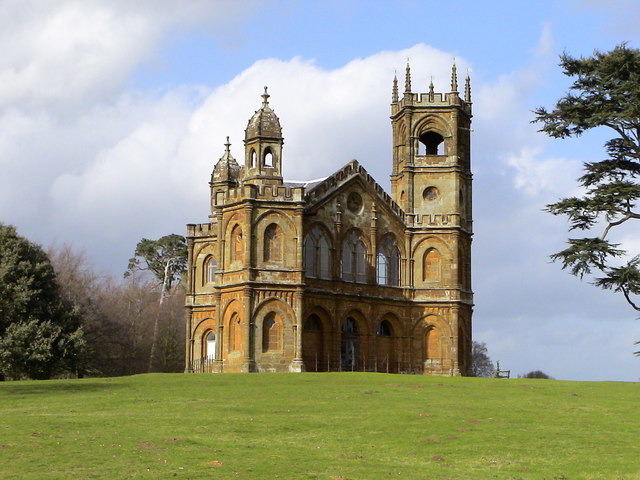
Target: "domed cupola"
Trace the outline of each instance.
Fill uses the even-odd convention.
[[[267,87],[264,87],[266,92],[262,95],[263,101],[261,108],[257,110],[249,121],[247,128],[245,131],[245,141],[256,137],[261,137],[282,138],[282,130],[280,124],[279,119],[268,103],[268,99],[270,96],[267,92]]]
[[[262,104],[249,121],[245,133],[245,175],[243,180],[248,183],[263,184],[282,184],[281,164],[283,140],[282,131],[278,117],[269,105],[268,100],[270,96],[267,92],[267,87],[264,87],[263,100]]]
[[[220,184],[222,183],[235,185],[237,183],[240,171],[240,166],[230,152],[230,148],[229,137],[227,137],[227,141],[225,144],[225,152],[221,158],[218,161],[215,166],[211,176],[211,184]]]

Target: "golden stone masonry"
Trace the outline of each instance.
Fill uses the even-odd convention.
[[[397,78],[393,83],[391,110],[393,150],[390,196],[355,159],[325,179],[291,183],[282,179],[283,137],[279,119],[269,104],[266,86],[260,109],[251,117],[245,132],[245,156],[242,168],[231,154],[228,143],[211,176],[211,214],[207,223],[188,225],[187,336],[186,372],[370,371],[440,375],[464,375],[470,373],[472,294],[470,265],[472,230],[472,177],[470,166],[471,98],[469,77],[465,83],[464,100],[458,93],[456,69],[453,65],[450,93],[435,93],[432,83],[427,93],[412,93],[410,71],[407,64],[404,94],[399,95]]]

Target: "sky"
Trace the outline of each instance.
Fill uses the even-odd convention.
[[[186,232],[185,224],[207,222],[209,177],[229,135],[232,155],[242,160],[244,127],[260,103],[263,86],[269,86],[270,104],[280,118],[284,137],[283,172],[286,179],[297,180],[326,177],[355,157],[386,190],[391,168],[391,130],[389,121],[392,77],[411,61],[413,92],[425,92],[432,78],[437,91],[448,91],[451,66],[455,60],[460,76],[470,73],[473,99],[472,168],[474,175],[473,287],[475,294],[473,340],[486,343],[491,358],[516,375],[539,369],[558,379],[629,381],[640,380],[640,359],[632,354],[640,337],[640,321],[621,296],[599,290],[561,270],[548,256],[564,247],[568,234],[566,221],[542,211],[547,204],[575,193],[583,162],[602,160],[607,132],[591,131],[576,140],[550,140],[531,124],[533,108],[553,105],[571,84],[558,67],[559,55],[588,56],[595,50],[606,51],[623,42],[640,49],[640,2],[633,0],[542,0],[535,2],[503,0],[437,2],[428,0],[207,0],[1,0],[0,11],[0,222],[16,225],[19,233],[46,247],[67,244],[84,253],[97,270],[120,277],[139,240]],[[625,227],[612,238],[640,252],[640,227]]]

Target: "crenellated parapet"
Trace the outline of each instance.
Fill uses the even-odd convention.
[[[213,223],[203,223],[201,224],[187,224],[187,237],[209,237],[217,235],[217,225]]]

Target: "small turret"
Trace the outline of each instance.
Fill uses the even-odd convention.
[[[268,103],[269,94],[265,85],[261,108],[257,110],[249,121],[245,133],[245,154],[244,181],[248,183],[261,184],[282,184],[282,178],[281,167],[283,139],[279,119]]]
[[[229,186],[234,186],[237,184],[240,171],[240,166],[230,152],[230,147],[229,138],[227,135],[225,146],[225,152],[221,158],[218,161],[215,166],[211,176],[211,185],[226,184]]]

